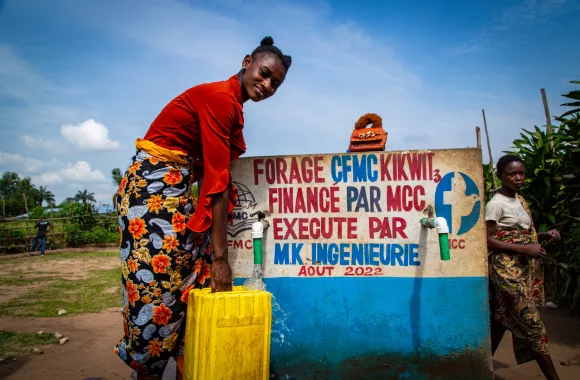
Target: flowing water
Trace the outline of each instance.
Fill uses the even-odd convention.
[[[291,332],[287,325],[287,321],[289,313],[285,312],[281,307],[275,296],[272,293],[272,342],[277,344],[290,346],[292,345],[285,341],[287,334]],[[262,269],[260,264],[255,264],[251,277],[246,280],[243,285],[245,288],[253,290],[267,290],[262,278]]]
[[[260,264],[254,264],[252,275],[244,282],[243,286],[250,290],[266,290],[266,286],[263,281],[262,276],[262,269]]]

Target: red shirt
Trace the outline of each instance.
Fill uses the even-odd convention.
[[[230,217],[237,198],[237,191],[231,184],[230,163],[245,153],[246,147],[242,132],[244,123],[243,116],[243,103],[240,83],[236,74],[226,81],[202,84],[189,89],[174,99],[165,107],[154,121],[144,138],[163,148],[184,152],[192,158],[203,162],[203,183],[195,212],[187,223],[187,227],[196,232],[205,232],[211,227],[212,219],[211,196],[228,189],[230,194]]]

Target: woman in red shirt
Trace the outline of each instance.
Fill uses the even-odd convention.
[[[228,262],[227,239],[227,224],[237,200],[237,191],[233,186],[229,170],[231,161],[240,157],[246,148],[242,132],[244,124],[242,106],[249,99],[258,102],[273,96],[283,82],[291,63],[291,57],[283,54],[274,44],[271,37],[265,37],[257,48],[243,59],[241,71],[225,81],[202,84],[189,89],[171,101],[159,114],[144,137],[136,141],[137,151],[119,187],[116,200],[121,236],[124,335],[114,350],[124,361],[138,372],[140,379],[155,378],[162,374],[169,358],[176,355],[180,349],[184,333],[188,295],[191,289],[211,286],[212,292],[232,290],[232,272]],[[202,181],[197,207],[191,194],[192,184]]]

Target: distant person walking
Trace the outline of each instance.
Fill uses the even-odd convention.
[[[45,251],[46,237],[49,226],[52,228],[52,223],[45,220],[44,216],[41,216],[39,220],[34,227],[38,229],[31,248],[30,254],[32,257],[34,252],[37,244],[40,239],[40,248],[41,256],[44,256]]]

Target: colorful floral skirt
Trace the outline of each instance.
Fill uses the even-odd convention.
[[[124,335],[114,349],[115,353],[136,371],[146,374],[162,374],[170,357],[175,356],[182,348],[188,295],[191,289],[208,287],[213,252],[208,233],[198,234],[186,228],[186,223],[196,207],[191,191],[196,175],[192,174],[193,166],[186,167],[178,164],[167,162],[139,150],[121,182],[116,199],[119,225],[121,232],[121,247],[123,298],[122,310]]]
[[[489,257],[490,299],[491,324],[500,324],[512,333],[515,357],[519,365],[535,359],[534,353],[548,354],[548,340],[545,327],[541,319],[539,308],[544,304],[543,277],[542,261],[527,255],[497,252],[492,252]],[[494,235],[496,239],[505,242],[519,244],[537,244],[537,238],[534,230],[517,230],[498,227]]]

